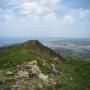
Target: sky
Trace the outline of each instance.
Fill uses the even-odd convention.
[[[76,38],[90,38],[90,0],[0,0],[0,38],[4,37],[8,38],[19,37],[66,37],[71,38],[69,37]]]

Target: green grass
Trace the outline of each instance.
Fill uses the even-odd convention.
[[[73,60],[66,60],[61,64],[55,64],[58,71],[58,73],[56,77],[53,78],[57,81],[56,87],[56,90],[90,90],[90,61]],[[23,44],[19,45],[13,45],[8,47],[0,48],[0,70],[5,70],[5,72],[8,70],[10,70],[14,72],[15,72],[16,66],[17,64],[21,64],[26,61],[35,60],[39,61],[38,62],[38,66],[39,64],[40,69],[43,73],[48,75],[49,70],[50,66],[51,60],[44,57],[45,56],[34,54],[36,53],[31,53],[30,51],[25,48],[26,46],[27,48],[27,44],[24,44],[24,47]],[[13,81],[8,81],[7,80],[6,85],[11,87],[13,83]],[[42,63],[43,61],[47,61],[48,65],[47,66],[43,66]],[[43,88],[45,89],[42,90],[52,90],[51,87],[47,87],[49,86]],[[44,49],[40,49],[44,51],[46,51]],[[40,90],[40,88],[35,89],[38,90]],[[35,49],[34,47],[32,50]],[[42,46],[41,48],[43,48]],[[49,49],[48,50],[49,52]]]
[[[90,61],[82,61],[78,60],[74,60],[72,61],[67,61],[63,64],[62,65],[58,65],[57,67],[59,71],[57,78],[57,79],[58,85],[57,83],[58,90],[59,90],[60,87],[60,90],[89,90],[90,88]]]
[[[16,46],[12,46],[4,48],[1,48],[0,51],[0,69],[5,69],[9,68],[7,69],[11,68],[15,68],[17,64],[20,64],[26,61],[35,60],[41,61],[44,60],[48,60],[38,55],[32,53],[27,50],[21,46],[17,45]]]

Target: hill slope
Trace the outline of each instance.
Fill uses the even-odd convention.
[[[49,62],[58,63],[62,63],[60,62],[64,59],[59,55],[57,54],[53,51],[47,47],[43,45],[37,40],[29,40],[31,41],[27,41],[21,44],[15,45],[10,45],[12,46],[0,48],[0,64],[1,62],[0,68],[7,68],[7,67],[9,68],[16,67],[16,65],[23,62],[27,60],[33,60],[31,59],[37,60],[41,60],[39,61],[43,60],[47,60]]]
[[[55,61],[59,63],[64,60],[63,59],[59,54],[58,54],[54,52],[54,51],[47,47],[43,45],[37,40],[32,40],[28,41],[22,44],[25,49],[34,54],[41,56],[45,58],[50,59],[53,61]]]
[[[8,47],[6,47],[0,48],[0,71],[4,72],[4,75],[7,71],[11,71],[15,73],[13,74],[16,75],[16,68],[17,64],[21,65],[26,62],[36,60],[38,63],[38,65],[42,73],[49,76],[50,78],[49,70],[51,62],[52,64],[53,62],[58,72],[56,76],[54,77],[53,77],[56,82],[56,87],[55,85],[56,90],[89,90],[90,88],[90,61],[71,60],[67,61],[63,60],[65,61],[61,64],[63,58],[47,47],[42,45],[39,41],[35,40],[31,40],[24,43],[16,45],[12,45]],[[29,82],[30,90],[52,90],[52,88],[47,86],[44,84],[39,80],[35,78],[31,78],[28,82]],[[7,81],[5,85],[7,86],[11,86],[12,88],[14,82],[13,80],[9,81],[11,80]],[[22,88],[25,88],[23,89],[19,89],[22,90],[29,90],[24,87],[26,87],[24,83],[26,82],[26,81],[22,83]],[[60,65],[55,62],[59,60]],[[39,84],[39,87],[42,86],[42,88],[38,88],[37,83]],[[43,62],[46,62],[46,66],[43,65]],[[0,81],[0,88],[2,84]],[[31,88],[34,87],[35,89]],[[54,61],[53,59],[54,57]]]

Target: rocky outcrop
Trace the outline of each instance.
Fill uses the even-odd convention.
[[[21,79],[29,79],[29,73],[26,71],[18,71],[18,74]]]
[[[23,79],[30,79],[31,77],[34,78],[32,77],[37,77],[37,78],[45,83],[49,84],[50,81],[55,81],[52,79],[53,80],[49,80],[49,76],[42,73],[38,65],[37,61],[34,60],[29,62],[25,62],[19,66],[22,67],[18,72],[19,77]],[[55,72],[56,75],[56,70],[54,64],[51,64],[53,70],[51,71]],[[52,74],[54,73],[49,73]]]
[[[45,74],[41,73],[38,75],[38,78],[46,83],[48,83],[48,75],[43,75]]]

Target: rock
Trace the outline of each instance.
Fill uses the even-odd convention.
[[[50,70],[50,74],[54,76],[57,74],[57,71],[54,64],[51,64]]]
[[[18,71],[19,69],[20,71],[20,65],[19,64],[16,66]]]
[[[6,75],[13,75],[13,72],[9,71],[8,72],[7,70]]]
[[[38,81],[38,86],[41,90],[43,88],[43,84],[39,82]]]
[[[38,77],[39,79],[47,83],[48,83],[48,75],[43,75],[45,74],[40,73]]]
[[[61,62],[58,57],[56,57],[52,59],[53,61],[53,63],[60,64]]]
[[[54,79],[50,79],[49,82],[50,85],[51,83],[51,86],[56,85],[56,81]]]
[[[44,61],[43,61],[42,65],[44,66],[48,66],[48,62]]]
[[[50,79],[49,82],[51,88],[52,86],[52,90],[56,90],[56,81],[54,79]]]
[[[34,75],[38,76],[40,74],[38,73],[42,73],[41,72],[38,66],[36,65],[32,65],[31,70],[30,70],[32,75]]]
[[[37,65],[37,61],[33,60],[35,61],[28,62],[28,65]]]
[[[18,90],[18,86],[17,85],[13,85],[13,88],[10,90]]]
[[[18,73],[20,77],[20,78],[25,79],[29,79],[29,73],[26,71],[19,71]]]

